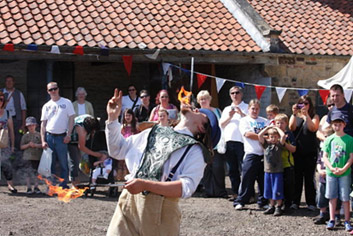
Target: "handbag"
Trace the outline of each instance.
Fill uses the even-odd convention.
[[[51,172],[52,156],[52,150],[49,148],[43,150],[39,165],[38,169],[38,173],[43,176],[45,177],[49,177],[51,176]]]
[[[0,148],[4,148],[8,147],[9,143],[9,138],[8,129],[5,128],[4,130],[4,128],[0,130]]]
[[[226,152],[226,143],[224,135],[224,130],[225,129],[221,128],[221,136],[219,141],[217,145],[217,152],[221,154],[225,154]]]

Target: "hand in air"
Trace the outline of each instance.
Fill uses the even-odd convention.
[[[114,91],[114,95],[108,102],[107,107],[108,121],[113,121],[117,119],[118,119],[119,116],[121,111],[122,103],[122,91],[120,91],[116,88]]]

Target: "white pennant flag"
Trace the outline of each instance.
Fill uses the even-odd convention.
[[[287,89],[287,88],[280,87],[276,87],[276,90],[278,97],[280,103],[283,98]]]
[[[221,91],[220,90],[223,86],[226,80],[222,79],[216,77],[216,80],[217,92]]]
[[[351,89],[344,89],[344,95],[347,102],[350,103],[351,98],[352,96],[352,92],[353,90]]]
[[[172,68],[173,67],[169,67],[168,70],[168,78],[169,76],[168,82],[170,89],[172,86],[172,84],[171,83],[173,79]]]
[[[167,73],[169,68],[171,64],[169,63],[162,63],[163,71],[164,76],[166,73]]]

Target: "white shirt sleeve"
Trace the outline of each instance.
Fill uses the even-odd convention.
[[[251,128],[249,121],[248,123],[247,118],[248,117],[242,117],[244,118],[240,119],[239,128],[241,135],[244,136],[246,132],[253,132],[252,126]]]
[[[20,94],[20,100],[21,110],[27,110],[26,106],[26,102],[24,97],[21,91]]]

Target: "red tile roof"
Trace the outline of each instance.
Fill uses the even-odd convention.
[[[173,0],[9,0],[0,2],[0,43],[29,44],[45,45],[72,46],[76,45],[94,47],[102,44],[110,48],[137,48],[145,46],[149,49],[212,50],[219,51],[257,52],[262,51],[219,0],[195,0],[191,1]]]
[[[282,30],[280,38],[291,53],[304,54],[340,55],[353,55],[353,1],[349,0],[265,0],[247,0],[254,8],[271,27],[276,30]]]

